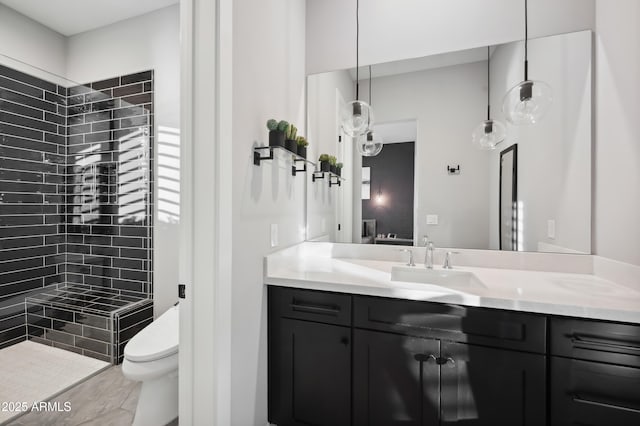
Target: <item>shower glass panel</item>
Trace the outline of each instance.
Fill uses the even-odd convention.
[[[121,361],[124,343],[152,320],[152,250],[154,165],[153,70],[148,70],[79,84],[0,55],[0,348],[28,339],[77,352],[114,363]]]

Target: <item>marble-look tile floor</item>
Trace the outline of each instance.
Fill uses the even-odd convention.
[[[141,386],[138,382],[129,381],[122,375],[121,366],[113,366],[54,398],[51,402],[59,402],[61,406],[68,401],[71,405],[70,412],[31,412],[15,420],[11,425],[18,426],[51,426],[55,425],[74,426],[78,425],[113,426],[122,426],[131,425],[134,415]],[[174,425],[178,424],[177,420],[169,424]]]

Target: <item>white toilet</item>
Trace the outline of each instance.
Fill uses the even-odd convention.
[[[142,382],[142,386],[133,423],[134,426],[154,426],[165,425],[178,417],[178,354],[179,332],[179,304],[172,307],[132,338],[125,347],[122,368],[123,375],[129,379]]]

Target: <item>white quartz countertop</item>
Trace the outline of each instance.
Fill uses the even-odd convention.
[[[640,324],[640,288],[622,284],[590,273],[578,272],[548,272],[544,270],[530,270],[472,266],[454,266],[454,271],[467,271],[475,277],[473,286],[445,286],[392,280],[392,268],[408,269],[402,261],[381,259],[382,254],[373,259],[350,257],[335,257],[335,250],[323,243],[305,243],[301,246],[274,253],[265,259],[265,284],[273,285],[412,300],[437,302],[565,316],[636,323]],[[433,270],[445,272],[437,263]],[[419,263],[414,269],[424,269],[424,265]],[[321,244],[310,248],[309,244]]]

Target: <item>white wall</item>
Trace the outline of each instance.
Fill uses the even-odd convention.
[[[252,146],[268,144],[268,133],[265,124],[269,118],[284,119],[297,124],[301,134],[305,134],[305,7],[305,3],[298,0],[280,0],[267,2],[256,0],[233,1],[233,138],[225,143],[233,143],[233,173],[228,182],[233,186],[233,221],[232,274],[231,425],[265,425],[267,421],[267,317],[266,288],[263,283],[263,256],[274,250],[270,246],[270,226],[277,223],[279,230],[279,248],[303,241],[305,218],[305,182],[310,176],[301,172],[296,178],[291,175],[291,162],[283,156],[274,161],[266,161],[258,167],[253,164]]]
[[[497,47],[492,55],[491,92],[493,118],[507,124],[507,139],[491,155],[491,183],[489,196],[490,206],[491,248],[498,249],[499,165],[500,152],[514,143],[518,143],[518,200],[522,207],[520,237],[521,249],[527,251],[540,251],[539,244],[556,246],[555,250],[566,249],[586,253],[591,251],[590,227],[591,219],[591,49],[591,31],[580,32],[536,39],[529,42],[529,78],[549,83],[553,91],[553,102],[546,116],[538,123],[532,126],[513,126],[507,123],[502,112],[502,100],[506,92],[523,78],[523,66],[524,48],[523,43],[511,43]],[[556,228],[555,238],[547,238],[547,220],[555,220]]]
[[[162,200],[177,196],[169,188],[175,190],[175,183],[172,179],[178,173],[175,167],[179,167],[179,160],[171,157],[179,156],[180,107],[179,103],[180,75],[179,6],[175,5],[94,30],[68,37],[66,62],[67,76],[76,82],[89,82],[150,69],[154,69],[154,111],[156,143],[155,158],[156,169],[154,219],[154,308],[156,317],[177,301],[179,228],[179,207],[176,202],[168,203]]]
[[[640,71],[640,2],[633,0],[620,0],[614,1],[596,0],[595,75],[595,120],[594,233],[593,250],[595,254],[640,266],[640,105],[638,101],[640,90],[637,81]]]
[[[0,57],[0,63],[4,64],[13,68],[50,81],[55,81],[65,85],[63,79],[53,79],[51,74],[55,74],[60,77],[64,77],[66,73],[66,65],[65,61],[66,51],[66,38],[62,35],[1,4],[0,5],[0,54],[5,55],[15,60],[15,61]]]
[[[338,144],[339,128],[337,120],[340,102],[348,102],[354,96],[355,86],[347,70],[339,71],[314,75],[307,78],[307,124],[309,145],[308,150],[308,158],[316,163],[319,155],[324,153],[338,157],[345,165],[345,177],[352,169],[352,165],[344,160],[345,153]],[[307,239],[314,240],[320,238],[327,238],[332,241],[336,241],[337,226],[335,220],[335,214],[345,193],[344,187],[329,187],[326,179],[314,182],[307,180]]]
[[[376,123],[384,123],[416,119],[417,125],[417,139],[415,147],[415,229],[416,243],[421,243],[422,235],[428,235],[437,247],[486,248],[489,242],[488,219],[489,206],[486,197],[489,190],[489,156],[487,152],[476,149],[471,143],[471,134],[474,127],[484,119],[486,112],[486,62],[476,62],[373,79],[373,105]],[[440,217],[438,225],[426,225],[426,214],[436,214]],[[460,175],[449,175],[446,168],[450,165],[454,167],[460,165],[461,171]],[[361,83],[362,94],[368,93],[368,80]]]
[[[524,1],[504,0],[405,0],[400,2],[384,0],[360,0],[360,63],[364,65],[425,56],[440,53],[497,44],[523,39]],[[307,56],[306,69],[308,74],[355,67],[355,0],[307,0]],[[594,28],[594,0],[529,0],[529,33],[531,38]]]

